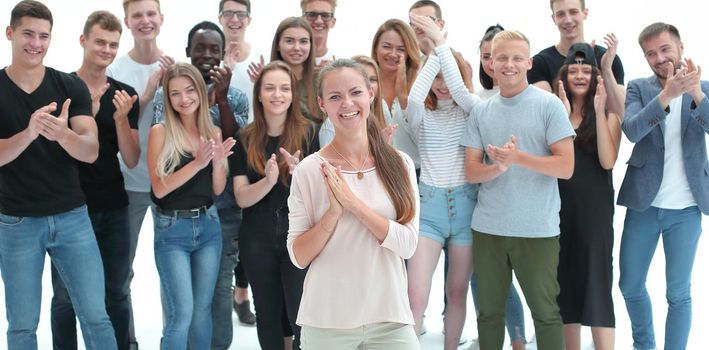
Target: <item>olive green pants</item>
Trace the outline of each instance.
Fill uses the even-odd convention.
[[[557,280],[557,271],[559,248],[558,236],[546,238],[524,238],[498,236],[473,231],[474,266],[477,278],[477,289],[480,306],[477,322],[481,350],[499,350],[503,348],[505,327],[505,308],[513,269],[531,312],[535,327],[538,349],[551,350],[562,350],[564,346],[563,337],[563,326],[557,302],[559,287]]]

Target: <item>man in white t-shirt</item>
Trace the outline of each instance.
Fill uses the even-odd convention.
[[[163,53],[157,46],[157,40],[163,21],[159,0],[122,0],[125,13],[124,23],[130,31],[134,41],[134,47],[126,54],[116,59],[106,70],[106,74],[135,88],[140,97],[140,116],[138,126],[140,148],[141,150],[138,165],[131,169],[123,163],[123,159],[119,159],[129,200],[128,210],[130,237],[130,264],[132,265],[136,253],[138,238],[147,209],[154,206],[150,198],[150,183],[147,170],[147,139],[152,120],[153,108],[153,98],[163,72],[174,60]],[[134,328],[132,306],[130,327],[131,347],[137,349],[137,345]],[[131,266],[130,280],[134,274]]]
[[[232,77],[230,85],[235,87],[245,93],[249,101],[253,101],[253,88],[254,84],[249,75],[248,71],[251,64],[264,64],[264,57],[256,50],[255,50],[250,42],[246,41],[246,30],[251,22],[251,5],[250,0],[221,0],[219,3],[219,21],[225,36],[226,41],[224,59],[224,64],[232,70]],[[249,123],[253,121],[253,108],[249,108]]]
[[[309,23],[313,32],[313,38],[312,49],[315,50],[315,63],[318,67],[322,67],[336,58],[334,53],[328,46],[328,39],[329,31],[336,25],[335,10],[337,4],[337,0],[301,0],[302,17]]]
[[[618,198],[618,204],[627,207],[620,249],[620,277],[619,286],[623,295],[631,322],[635,349],[656,349],[651,304],[646,286],[646,278],[660,235],[662,237],[665,256],[666,296],[668,307],[665,329],[665,349],[686,349],[691,322],[691,274],[699,237],[702,231],[701,216],[709,214],[709,178],[705,138],[709,130],[709,82],[701,80],[701,69],[690,59],[682,59],[683,47],[678,29],[672,25],[664,23],[653,23],[640,33],[638,42],[654,75],[629,82],[625,106],[625,118],[621,128],[629,140],[635,144]]]

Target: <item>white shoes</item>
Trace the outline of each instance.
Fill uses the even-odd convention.
[[[480,349],[479,340],[478,338],[475,338],[471,340],[471,343],[467,350],[478,350]]]

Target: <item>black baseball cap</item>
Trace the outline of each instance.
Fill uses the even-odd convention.
[[[570,47],[565,60],[563,64],[588,64],[593,66],[597,66],[594,50],[592,46],[586,43],[575,43]]]

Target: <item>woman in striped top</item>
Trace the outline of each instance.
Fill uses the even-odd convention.
[[[447,304],[445,322],[445,349],[457,349],[466,315],[466,303],[469,280],[472,272],[472,233],[470,229],[471,218],[477,195],[477,186],[466,183],[464,167],[464,148],[458,144],[470,112],[478,99],[470,94],[471,84],[463,58],[447,46],[440,30],[431,19],[425,16],[410,15],[412,23],[423,30],[436,45],[435,52],[428,57],[410,92],[406,111],[410,128],[418,145],[421,158],[421,175],[419,187],[421,202],[421,211],[419,241],[415,254],[409,261],[408,268],[410,305],[415,318],[417,335],[420,329],[429,296],[432,276],[443,246],[447,246],[450,262],[446,282]]]

